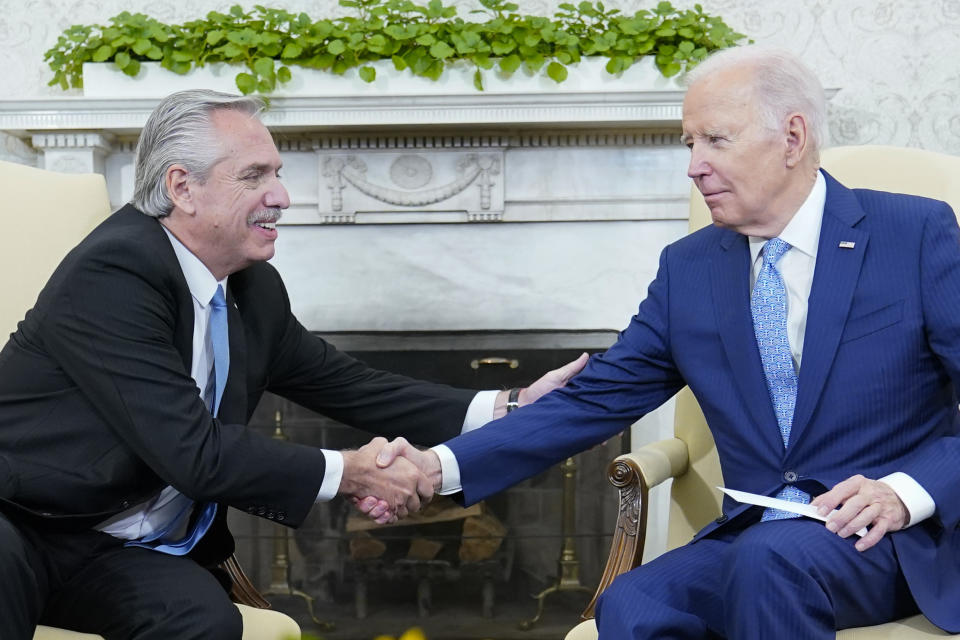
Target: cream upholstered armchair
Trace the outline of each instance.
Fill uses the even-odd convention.
[[[95,174],[69,174],[46,171],[7,162],[0,162],[0,181],[8,213],[16,229],[16,241],[8,244],[0,255],[0,328],[0,344],[4,343],[28,309],[33,305],[40,290],[65,254],[111,212],[104,176]],[[243,640],[288,640],[300,637],[300,629],[292,619],[281,613],[267,609],[269,605],[248,581],[234,557],[223,565],[234,580],[234,588],[231,597],[237,603],[243,617]],[[39,626],[33,640],[97,640],[98,636]]]
[[[688,387],[677,395],[674,438],[653,443],[614,460],[608,469],[610,482],[619,489],[621,506],[608,561],[597,592],[597,596],[619,575],[639,565],[642,557],[648,517],[647,497],[650,488],[672,478],[666,547],[672,549],[688,542],[695,532],[721,514],[720,494],[715,487],[724,485],[714,442],[698,405]],[[828,149],[822,155],[822,166],[834,177],[847,186],[921,195],[946,201],[960,215],[960,158],[922,150],[881,146],[852,146]],[[899,621],[866,628],[848,629],[836,633],[838,640],[915,640],[950,637],[920,614]],[[593,619],[596,595],[582,615],[584,621],[568,633],[565,640],[596,640],[597,632]],[[691,196],[690,231],[698,229],[710,222],[709,212],[700,194],[693,187]]]

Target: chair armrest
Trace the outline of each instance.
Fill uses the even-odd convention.
[[[642,560],[647,525],[649,488],[660,484],[666,479],[676,477],[684,473],[688,466],[688,452],[686,443],[676,438],[671,438],[646,445],[633,452],[619,456],[608,466],[608,480],[619,489],[620,503],[616,525],[606,566],[595,594],[581,616],[584,621],[593,617],[597,598],[612,582],[617,576],[639,565]]]
[[[235,555],[231,555],[228,559],[221,563],[220,567],[230,576],[232,583],[230,593],[230,597],[233,602],[260,609],[268,609],[272,606],[259,592],[253,585],[241,567]]]

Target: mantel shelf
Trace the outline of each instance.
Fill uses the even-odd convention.
[[[274,131],[320,131],[347,128],[420,127],[453,126],[460,127],[493,126],[510,129],[530,127],[584,127],[679,128],[683,91],[641,91],[562,93],[471,94],[431,95],[317,97],[301,96],[271,98],[270,110],[264,115],[264,123]],[[137,134],[158,102],[156,98],[49,97],[0,101],[0,130],[24,138],[36,133],[87,131],[116,134]]]

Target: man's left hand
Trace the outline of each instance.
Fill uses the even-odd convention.
[[[855,548],[859,551],[865,551],[879,542],[886,533],[902,529],[909,523],[909,513],[904,504],[890,486],[882,482],[856,475],[837,484],[830,490],[814,498],[811,503],[822,516],[828,516],[826,527],[845,539],[864,527],[869,527],[868,533],[855,543]],[[841,504],[839,510],[832,512]]]
[[[576,359],[556,369],[547,372],[529,386],[520,390],[518,401],[518,406],[524,406],[532,403],[553,390],[564,386],[576,375],[582,370],[589,360],[589,356],[585,351]],[[497,398],[493,415],[494,419],[502,417],[506,414],[507,391],[501,391]]]

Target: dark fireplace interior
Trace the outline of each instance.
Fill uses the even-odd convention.
[[[628,433],[572,458],[565,470],[573,476],[566,483],[575,500],[574,531],[567,532],[577,557],[572,569],[582,590],[565,588],[541,599],[545,606],[542,617],[524,631],[518,627],[536,616],[539,602],[534,596],[559,582],[558,562],[563,544],[564,474],[559,465],[467,510],[444,498],[435,500],[416,518],[388,527],[373,527],[342,498],[316,506],[302,527],[294,531],[235,511],[230,516],[238,544],[238,556],[254,584],[267,594],[274,607],[296,618],[305,632],[327,640],[371,640],[381,634],[397,636],[412,627],[421,627],[429,640],[559,638],[576,623],[600,577],[618,507],[616,492],[606,483],[605,468],[612,458],[629,449]],[[604,350],[617,338],[614,331],[512,331],[508,332],[450,332],[344,333],[324,335],[332,344],[377,368],[470,389],[499,389],[526,384],[583,353]],[[371,436],[268,394],[257,409],[251,427],[276,436],[333,450],[365,445]],[[569,586],[570,565],[564,582]]]

